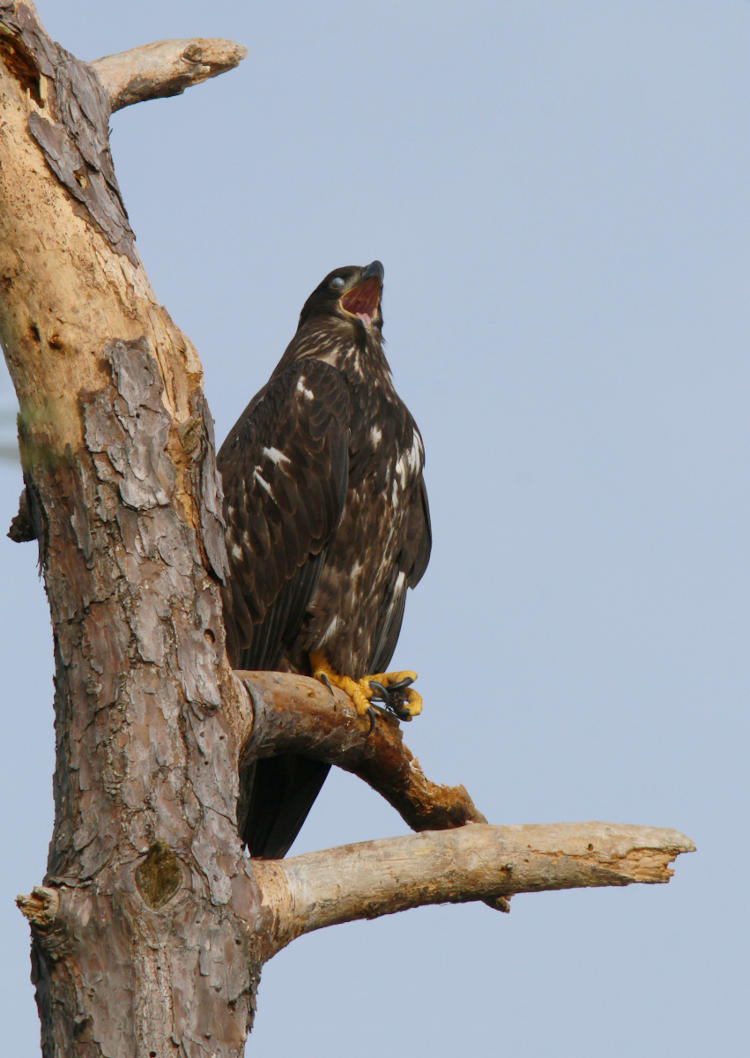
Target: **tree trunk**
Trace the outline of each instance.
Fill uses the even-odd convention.
[[[242,694],[227,665],[219,589],[226,560],[211,431],[197,355],[153,295],[137,256],[113,172],[107,138],[108,100],[94,72],[48,40],[29,5],[2,3],[3,106],[0,271],[2,341],[19,401],[22,463],[54,630],[56,742],[55,823],[45,884],[55,890],[60,903],[51,925],[33,928],[33,966],[46,1055],[241,1054],[251,1013],[259,966],[248,917],[260,904],[234,825],[238,782],[233,729],[222,706]]]
[[[201,367],[195,350],[155,299],[139,261],[107,145],[109,115],[120,106],[176,92],[238,64],[245,50],[227,41],[170,41],[84,65],[48,38],[31,3],[0,0],[0,336],[20,405],[19,430],[27,509],[13,529],[17,538],[37,538],[54,633],[56,745],[55,820],[45,884],[18,901],[32,928],[32,960],[45,1056],[238,1057],[243,1051],[262,963],[293,937],[328,924],[441,900],[485,900],[500,908],[512,892],[566,886],[668,880],[668,862],[692,843],[674,832],[589,824],[541,830],[488,827],[462,787],[437,787],[424,778],[393,723],[378,724],[374,737],[346,701],[296,677],[233,675],[226,659],[219,588],[227,569],[211,419],[203,396]],[[331,850],[277,863],[250,861],[241,847],[236,826],[240,767],[290,746],[349,768],[374,785],[422,835]],[[447,834],[437,831],[471,822],[480,824]]]

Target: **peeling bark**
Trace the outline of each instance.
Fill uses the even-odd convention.
[[[100,229],[115,249],[137,263],[132,234],[116,180],[106,133],[109,109],[107,96],[90,68],[49,38],[38,22],[32,5],[3,1],[0,7],[1,24],[9,31],[0,35],[0,56],[11,74],[16,73],[18,86],[26,91],[29,105],[26,117],[29,132],[42,150],[47,164],[79,206],[81,215]]]

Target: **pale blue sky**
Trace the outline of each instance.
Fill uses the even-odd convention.
[[[249,1054],[373,1058],[382,1055],[647,1058],[740,1054],[746,1045],[748,664],[748,353],[750,5],[740,0],[598,0],[324,5],[37,0],[50,33],[83,59],[169,36],[227,36],[249,46],[241,68],[171,100],[140,105],[114,116],[112,144],[120,183],[153,289],[200,351],[219,440],[269,373],[294,330],[302,301],[328,270],[346,263],[385,262],[385,335],[397,385],[423,430],[436,541],[430,569],[409,604],[395,663],[417,669],[426,710],[408,730],[408,742],[434,780],[464,783],[492,822],[598,819],[678,827],[698,842],[670,885],[517,897],[510,917],[476,906],[424,909],[376,922],[338,927],[298,941],[265,968]],[[50,632],[33,549],[0,541],[5,599],[0,639],[6,701],[0,779],[4,801],[0,901],[4,945],[0,1007],[7,1054],[36,1055],[38,1029],[29,975],[27,929],[11,900],[42,880],[51,825],[52,707]],[[295,850],[405,832],[401,820],[362,783],[338,773],[327,783]],[[20,473],[0,466],[0,523],[14,514]]]

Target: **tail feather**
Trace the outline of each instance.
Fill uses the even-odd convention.
[[[243,777],[244,793],[240,822],[240,831],[243,839],[253,857],[275,859],[285,856],[302,826],[321,788],[330,768],[329,764],[291,754],[257,760],[251,772]]]

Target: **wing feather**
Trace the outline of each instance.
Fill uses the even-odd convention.
[[[303,360],[272,377],[244,412],[220,450],[217,461],[224,487],[230,578],[225,600],[228,648],[233,665],[249,668],[273,668],[298,630],[318,578],[328,542],[338,525],[345,501],[348,472],[350,397],[340,373],[321,361]]]
[[[423,575],[428,563],[432,546],[431,523],[426,488],[420,472],[408,509],[404,541],[385,594],[370,669],[376,672],[385,671],[395,650],[403,619],[407,589],[415,586]]]

